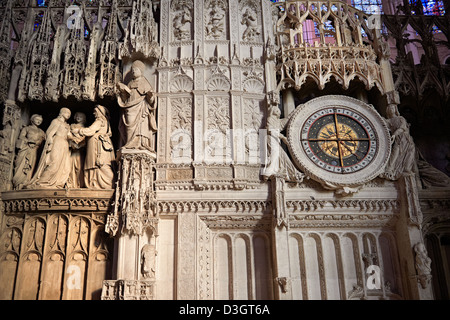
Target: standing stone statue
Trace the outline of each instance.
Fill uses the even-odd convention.
[[[156,116],[156,99],[154,90],[143,74],[146,67],[141,61],[137,60],[133,62],[131,69],[133,79],[126,85],[122,83],[117,83],[118,95],[118,103],[122,110],[121,120],[119,125],[119,129],[121,136],[121,146],[127,149],[137,149],[155,151],[155,132],[157,131]]]
[[[31,124],[22,129],[16,144],[18,151],[15,161],[14,175],[12,180],[15,191],[16,190],[22,189],[24,185],[28,183],[31,179],[36,165],[39,147],[45,139],[45,132],[38,127],[42,124],[43,116],[34,113],[31,117]]]
[[[85,128],[86,119],[86,115],[81,112],[77,112],[74,116],[75,123],[70,125],[71,131],[75,139],[70,141],[71,153],[71,171],[68,182],[69,187],[76,188],[84,188],[84,170],[85,152],[84,148],[86,145],[85,137],[78,134],[74,134],[75,129]]]
[[[115,176],[112,168],[112,164],[115,159],[114,154],[114,149],[111,140],[111,130],[109,122],[109,113],[108,109],[100,105],[96,105],[94,112],[95,120],[93,124],[85,128],[76,128],[72,130],[73,134],[88,138],[86,139],[87,148],[84,166],[84,183],[87,188],[94,189],[112,189],[113,187]]]
[[[59,115],[51,123],[46,132],[46,141],[36,172],[30,182],[25,188],[29,189],[44,188],[65,188],[71,169],[71,164],[69,144],[69,140],[73,137],[70,131],[70,127],[67,121],[71,115],[71,111],[67,108],[61,108]]]
[[[388,127],[391,132],[392,150],[389,160],[384,173],[380,176],[390,180],[396,180],[404,174],[413,173],[414,171],[415,155],[416,151],[414,142],[409,132],[409,125],[404,117],[400,116],[396,105],[389,105],[387,109],[387,115],[388,119],[386,121]]]
[[[156,269],[155,266],[155,257],[157,254],[156,249],[155,251],[155,246],[150,244],[146,244],[141,250],[141,261],[142,269],[141,271],[144,278],[144,279],[148,279],[150,280],[155,278]]]
[[[267,180],[272,176],[282,176],[287,182],[301,183],[303,180],[304,174],[297,170],[287,154],[281,146],[281,142],[288,144],[287,138],[281,133],[285,128],[289,119],[288,118],[280,119],[281,112],[277,105],[269,107],[269,113],[267,118],[268,148],[268,158],[262,173],[263,178]]]

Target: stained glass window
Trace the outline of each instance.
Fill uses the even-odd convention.
[[[382,6],[382,0],[352,0],[352,6],[368,14],[381,14],[383,13]]]
[[[423,14],[426,15],[444,15],[445,13],[444,5],[442,0],[438,1],[434,0],[421,0],[421,2],[423,6]],[[418,1],[416,0],[410,0],[411,5],[417,5]],[[416,13],[418,12],[414,12],[412,13]]]

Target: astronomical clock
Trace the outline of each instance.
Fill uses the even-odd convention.
[[[325,188],[350,192],[373,179],[382,173],[390,155],[390,135],[384,120],[373,107],[359,100],[344,96],[336,96],[332,95],[316,98],[296,108],[291,117],[287,128],[288,146],[294,161],[307,176],[323,184]]]

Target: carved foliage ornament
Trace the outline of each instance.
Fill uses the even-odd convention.
[[[390,137],[389,132],[382,118],[373,107],[359,100],[344,96],[325,96],[317,98],[297,107],[290,121],[287,131],[290,152],[296,164],[308,176],[322,184],[325,188],[345,193],[355,192],[364,184],[377,177],[384,170],[390,154]]]

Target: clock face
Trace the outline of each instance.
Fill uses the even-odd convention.
[[[311,115],[305,123],[302,129],[300,138],[302,146],[311,161],[323,169],[331,172],[344,174],[358,171],[366,167],[374,158],[377,148],[377,137],[375,131],[367,119],[357,112],[337,107],[332,107],[320,110]]]
[[[297,107],[290,119],[287,131],[290,152],[295,163],[308,176],[328,186],[352,186],[364,184],[374,178],[382,172],[390,154],[390,139],[389,132],[382,118],[373,107],[359,100],[344,96],[324,96],[309,101],[303,105]]]

